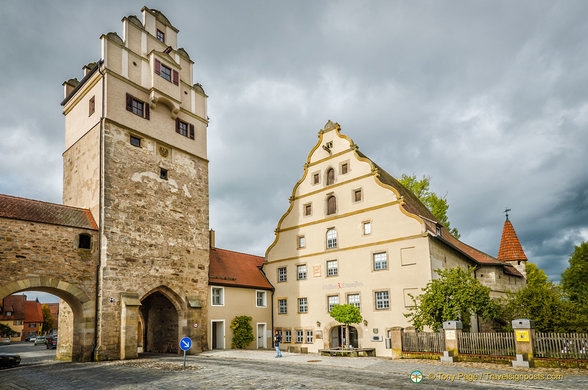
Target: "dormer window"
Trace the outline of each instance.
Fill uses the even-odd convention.
[[[154,69],[154,73],[159,75],[166,80],[176,85],[179,85],[179,74],[177,70],[173,70],[168,66],[164,64],[159,60],[155,59]]]
[[[161,67],[161,71],[160,75],[165,79],[171,82],[172,72],[171,68],[168,67],[162,64]]]
[[[156,36],[159,41],[163,43],[165,43],[165,36],[164,32],[163,32],[158,29],[157,28]]]

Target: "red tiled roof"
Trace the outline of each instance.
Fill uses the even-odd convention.
[[[269,283],[260,269],[264,262],[264,258],[262,257],[236,252],[215,248],[210,250],[209,280],[209,284],[214,285],[220,285],[266,289],[273,289],[272,285]]]
[[[97,230],[97,226],[89,210],[85,209],[68,206],[29,199],[0,194],[0,217],[36,222],[58,225],[88,229]]]
[[[35,323],[43,322],[42,308],[40,303],[35,301],[25,301],[25,322],[37,322]]]
[[[25,320],[25,301],[26,297],[23,295],[11,295],[6,297],[2,301],[3,308],[0,312],[0,320]],[[11,311],[12,313],[10,317],[6,316],[6,312]]]
[[[526,261],[527,258],[523,250],[519,240],[513,226],[508,218],[505,222],[503,230],[498,256],[498,260],[503,261]]]

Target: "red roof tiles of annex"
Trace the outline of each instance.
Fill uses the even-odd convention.
[[[36,222],[86,229],[97,230],[97,226],[89,210],[80,208],[51,203],[35,200],[0,194],[0,217]]]
[[[502,235],[501,242],[497,259],[501,261],[524,261],[528,260],[523,250],[519,240],[513,226],[508,218],[505,222]]]
[[[260,268],[264,263],[263,257],[237,252],[216,248],[212,248],[210,252],[209,281],[209,285],[218,285],[261,289],[270,290],[274,287],[268,282]]]
[[[39,323],[43,322],[43,318],[41,304],[36,301],[25,301],[25,317],[24,321],[26,322]]]
[[[3,308],[0,312],[0,320],[25,320],[25,303],[26,297],[23,295],[11,295],[6,297],[2,301]],[[10,316],[6,316],[6,312],[11,312]]]

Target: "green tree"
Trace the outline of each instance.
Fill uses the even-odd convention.
[[[14,332],[10,326],[0,323],[0,336],[4,336],[8,337]]]
[[[534,320],[536,329],[541,332],[588,332],[588,323],[585,311],[581,309],[581,304],[569,300],[560,286],[550,281],[543,271],[532,263],[526,262],[527,283],[525,287],[514,293],[509,292],[506,299],[502,302],[499,322],[505,330],[511,330],[511,320],[519,318],[525,318]]]
[[[564,291],[572,302],[588,304],[588,242],[584,242],[578,246],[575,246],[575,249],[570,258],[568,268],[562,273],[561,284]]]
[[[490,298],[490,288],[483,285],[471,275],[472,269],[465,269],[458,267],[444,270],[434,270],[440,277],[429,282],[423,290],[422,294],[415,297],[411,296],[415,301],[415,306],[411,308],[409,313],[404,314],[419,332],[426,326],[436,330],[441,327],[444,321],[457,320],[461,321],[465,330],[469,330],[471,323],[471,316],[476,314],[485,319],[494,319],[498,313],[499,307],[497,303]]]
[[[399,182],[416,195],[421,201],[433,214],[449,231],[455,238],[460,238],[460,235],[457,229],[451,226],[447,216],[447,212],[449,205],[445,195],[440,196],[430,190],[430,185],[431,177],[427,176],[423,176],[419,181],[415,175],[409,176],[403,173]]]
[[[232,348],[244,349],[250,343],[254,340],[253,329],[250,323],[253,317],[247,316],[236,316],[231,322],[231,328],[233,331]]]
[[[42,328],[45,333],[48,333],[52,331],[54,326],[55,320],[53,316],[52,315],[50,307],[46,304],[42,304],[43,323]]]
[[[359,324],[363,320],[360,311],[357,307],[353,305],[348,304],[346,305],[334,305],[329,315],[338,322],[344,324],[347,344],[345,347],[349,349],[349,342],[350,338],[349,333],[349,324]]]

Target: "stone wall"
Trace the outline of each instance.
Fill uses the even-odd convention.
[[[105,126],[104,146],[104,243],[103,274],[99,337],[100,359],[120,359],[121,321],[121,292],[135,292],[141,301],[155,291],[159,291],[172,303],[178,314],[178,334],[173,337],[193,336],[194,345],[191,351],[196,352],[206,346],[205,308],[193,308],[188,305],[187,296],[196,296],[202,303],[207,301],[209,250],[208,221],[208,162],[185,152],[160,144],[156,141],[108,120]],[[130,145],[130,134],[141,137],[141,147]],[[167,180],[160,177],[160,169],[167,169]],[[197,321],[203,325],[195,329],[190,325]],[[167,153],[160,151],[160,145],[167,149]]]
[[[56,360],[71,360],[72,356],[73,326],[73,313],[71,308],[64,300],[60,300],[59,309],[59,319],[58,340],[58,344],[56,350]]]

